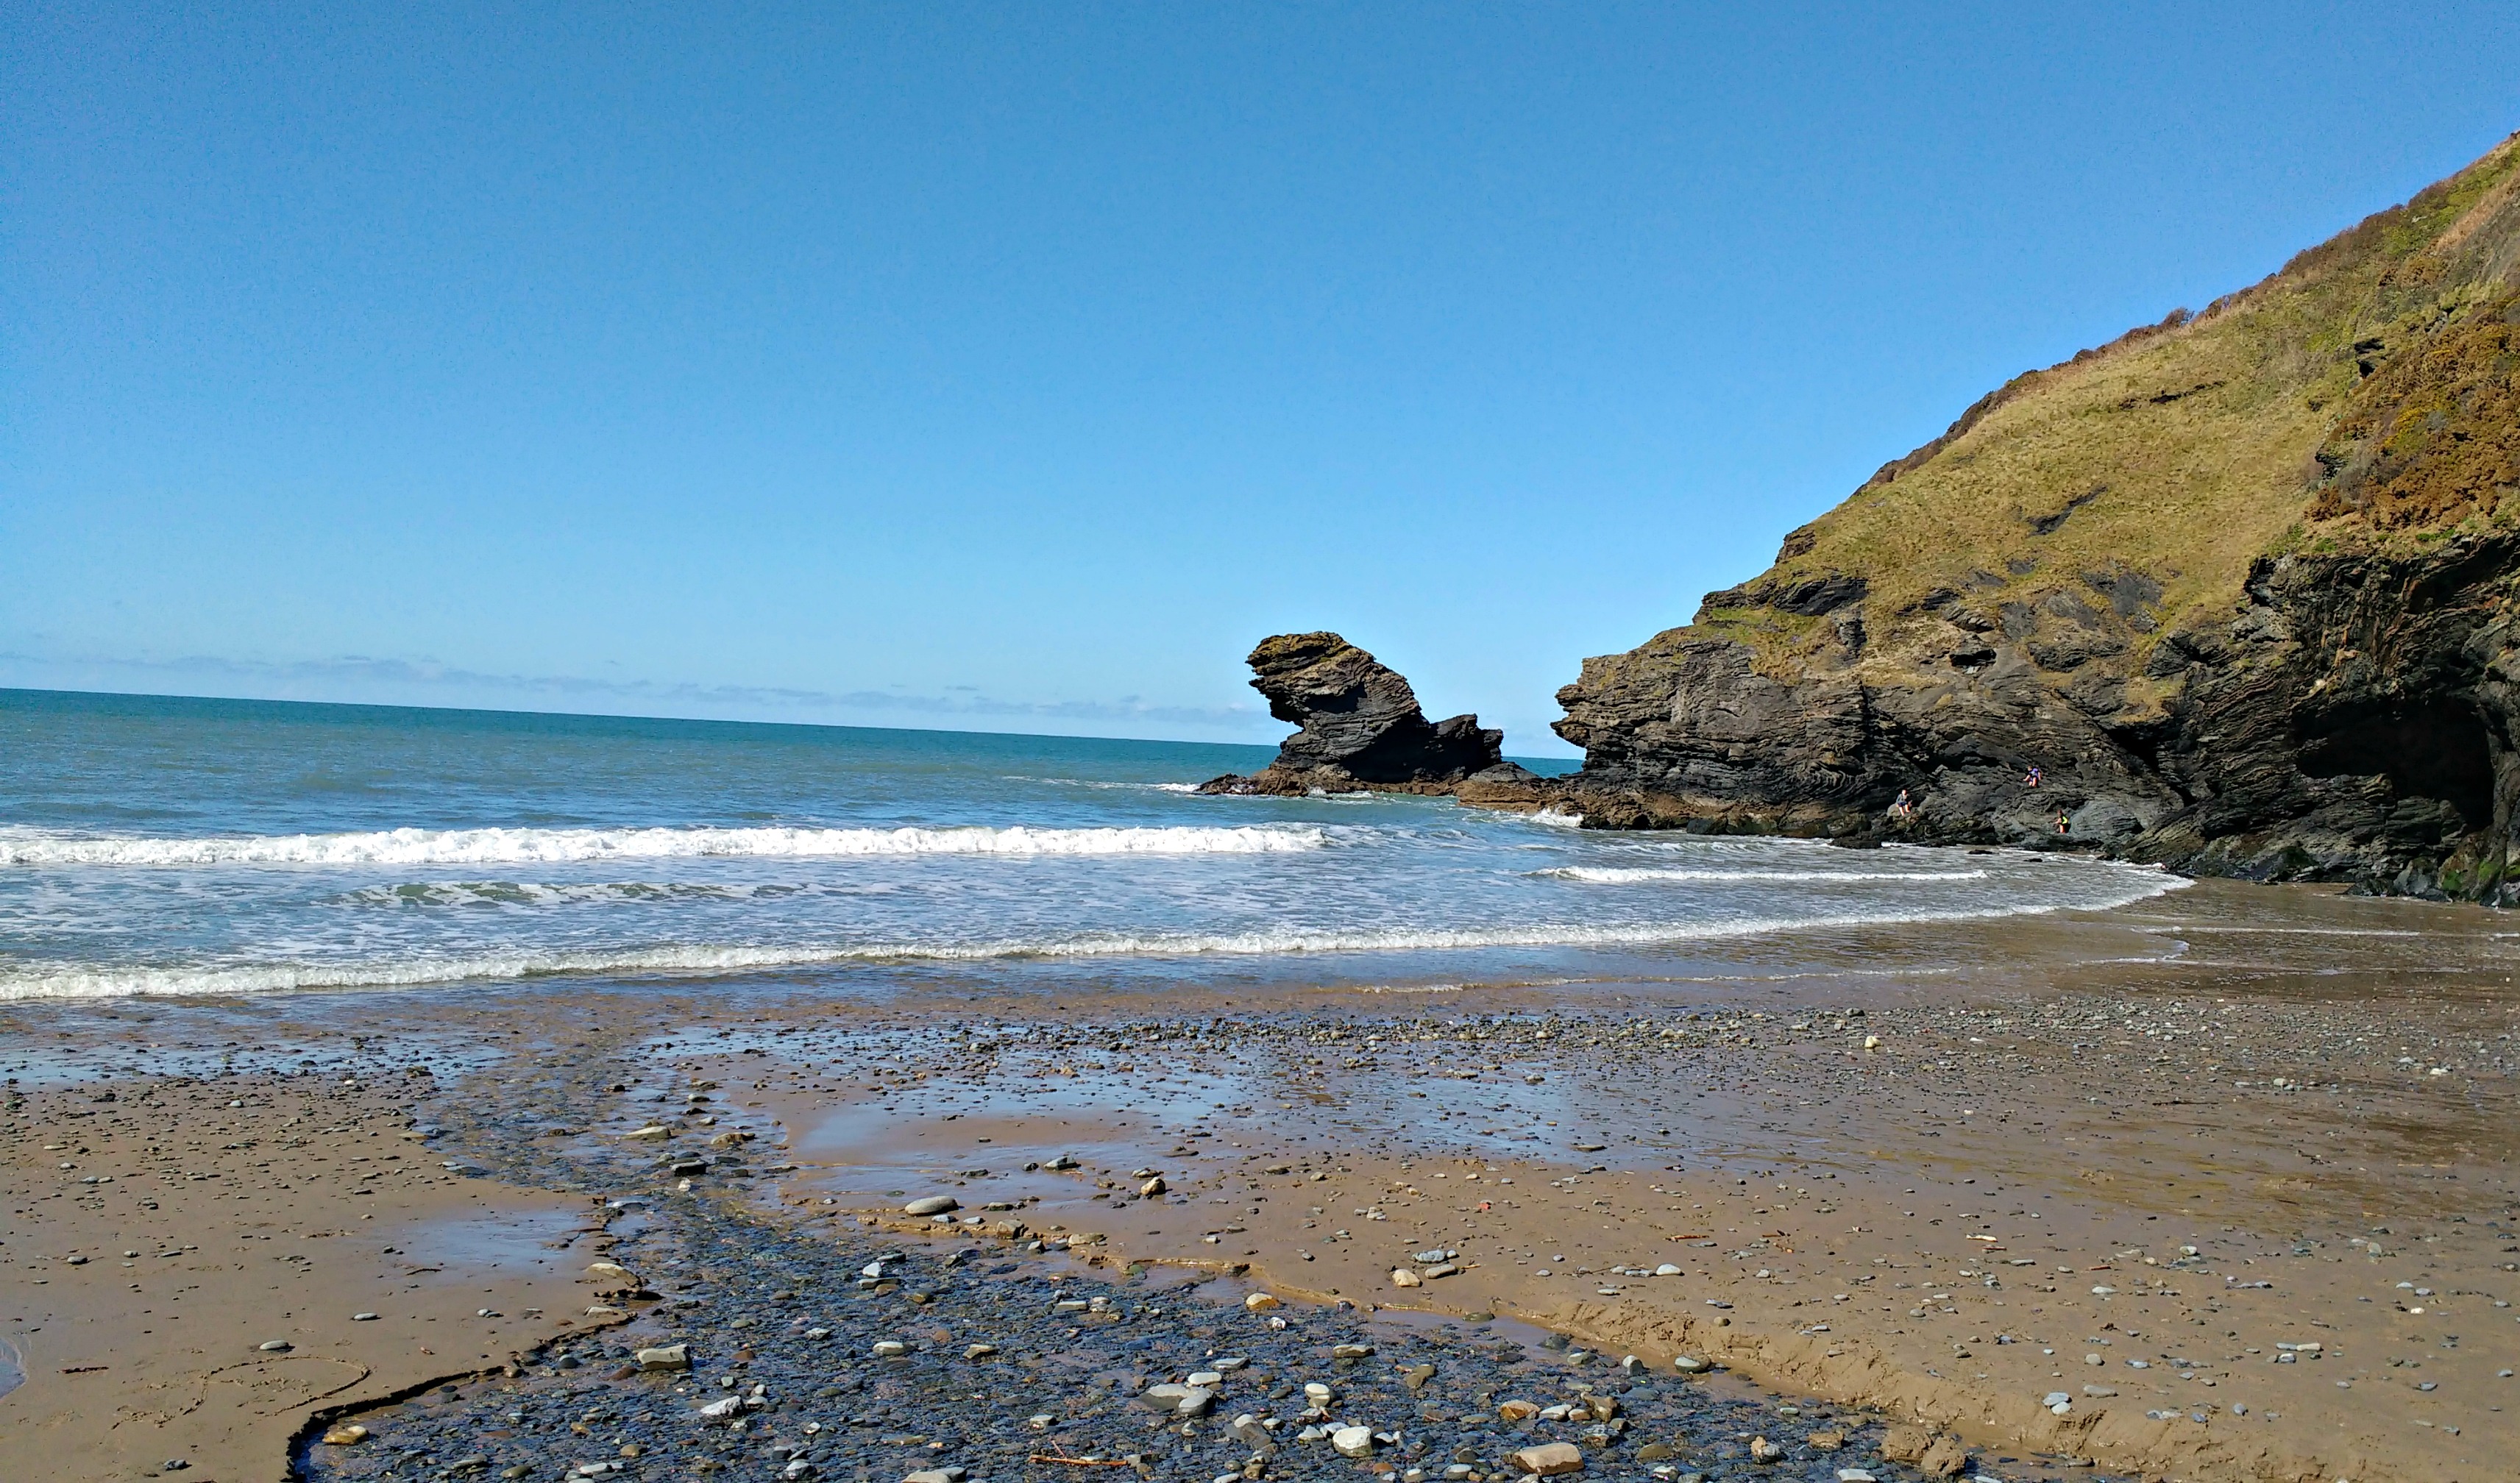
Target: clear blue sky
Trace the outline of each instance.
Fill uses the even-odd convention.
[[[1577,5],[117,6],[13,3],[0,45],[0,684],[1272,741],[1239,660],[1266,632],[1333,626],[1406,671],[1435,714],[1476,708],[1521,753],[1562,749],[1544,729],[1582,656],[1631,647],[1770,561],[1778,540],[2006,377],[2262,277],[2292,252],[2467,162],[2520,123],[2520,10],[2510,5],[1747,7]]]

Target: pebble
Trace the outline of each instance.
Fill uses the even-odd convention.
[[[946,1213],[959,1208],[960,1201],[952,1195],[937,1194],[912,1200],[902,1207],[905,1214],[917,1217],[923,1217]]]
[[[690,1364],[687,1345],[682,1343],[638,1349],[631,1358],[641,1371],[682,1371],[688,1369]]]
[[[1524,1473],[1544,1477],[1584,1470],[1585,1461],[1582,1452],[1575,1444],[1564,1442],[1551,1442],[1522,1448],[1512,1453],[1508,1460],[1513,1466]]]
[[[1315,1306],[1238,1289],[1229,1276],[1131,1264],[1060,1231],[1009,1237],[1004,1223],[931,1225],[896,1195],[887,1219],[920,1221],[917,1236],[867,1229],[851,1209],[753,1215],[735,1169],[713,1162],[705,1190],[680,1193],[652,1153],[612,1141],[556,1144],[543,1131],[558,1121],[596,1126],[612,1113],[596,1099],[512,1109],[494,1099],[450,1111],[442,1145],[526,1182],[584,1193],[615,1221],[590,1278],[665,1293],[617,1300],[615,1327],[568,1331],[523,1353],[499,1379],[360,1412],[366,1444],[316,1448],[300,1459],[311,1483],[439,1483],[457,1459],[485,1458],[483,1476],[549,1479],[587,1466],[586,1477],[644,1483],[968,1478],[1006,1483],[1188,1483],[1219,1473],[1279,1479],[1368,1467],[1390,1483],[1508,1483],[1514,1476],[1588,1472],[1643,1483],[1649,1465],[1676,1483],[1692,1467],[1741,1481],[1753,1432],[1812,1462],[1763,1475],[1811,1483],[1847,1461],[1878,1471],[1879,1422],[1860,1416],[1792,1416],[1741,1390],[1679,1382],[1718,1368],[1685,1355],[1673,1370],[1578,1361],[1565,1339],[1477,1315],[1376,1315],[1372,1304]],[[1460,1258],[1418,1237],[1397,1249],[1415,1276]],[[1108,1470],[1032,1465],[1036,1455],[1126,1463]],[[1168,1408],[1137,1404],[1152,1381],[1173,1387]],[[653,1353],[676,1350],[682,1363],[667,1373],[646,1368]],[[1819,1420],[1842,1449],[1822,1471]],[[1216,1415],[1233,1380],[1233,1424]]]

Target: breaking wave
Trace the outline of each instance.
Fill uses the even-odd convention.
[[[411,865],[503,864],[699,857],[1068,856],[1254,854],[1310,850],[1328,842],[1324,829],[1304,826],[1171,827],[1043,829],[1016,826],[922,829],[709,828],[396,830],[384,831],[255,836],[159,837],[95,837],[18,830],[0,831],[0,866]]]
[[[0,975],[0,1002],[157,995],[183,996],[240,995],[277,991],[417,987],[469,981],[638,973],[708,975],[863,964],[1106,957],[1195,957],[1391,952],[1513,947],[1626,947],[1741,937],[1776,932],[2009,918],[2089,909],[2097,903],[2040,903],[1937,911],[1880,911],[1702,921],[1593,925],[1558,923],[1473,929],[1270,930],[1228,933],[1083,934],[1028,940],[788,946],[675,945],[612,950],[491,952],[391,961],[111,968],[33,964]],[[2187,882],[2166,874],[2130,883],[2121,904],[2177,889]]]
[[[1595,883],[1633,883],[1654,881],[1738,882],[1743,881],[1812,882],[1946,881],[1980,880],[1989,877],[1985,870],[1935,872],[1849,872],[1736,869],[1578,867],[1552,868],[1533,873],[1538,876]]]
[[[803,893],[808,887],[782,883],[745,884],[630,881],[557,884],[484,879],[479,881],[410,882],[348,890],[331,899],[344,905],[405,907],[472,906],[536,906],[603,902],[746,901],[770,900]]]

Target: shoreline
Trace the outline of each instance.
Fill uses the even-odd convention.
[[[384,1272],[375,1247],[446,1248],[441,1325],[585,1297],[580,1259],[609,1238],[582,1231],[509,1294],[455,1303],[489,1257],[426,1227],[451,1195],[479,1210],[584,1212],[597,1196],[697,1197],[831,1231],[897,1224],[902,1196],[941,1191],[1040,1232],[1101,1237],[1117,1262],[1248,1264],[1253,1280],[1374,1310],[1499,1314],[1667,1364],[1685,1350],[1780,1393],[1956,1433],[1995,1477],[2064,1476],[2041,1459],[2090,1457],[2111,1474],[2205,1478],[2483,1478],[2520,1400],[2514,1244],[2512,1044],[2520,1004],[2492,932],[2434,906],[2207,884],[2044,931],[2010,922],[1943,934],[1948,972],[1856,957],[1836,975],[1605,988],[1555,1011],[1558,985],[1403,996],[1327,988],[1255,1011],[1247,985],[1172,994],[873,1005],[792,984],[746,997],[533,989],[462,1066],[445,1002],[140,1004],[61,1015],[15,1004],[6,1019],[135,1059],[101,1031],[163,1042],[169,1018],[263,1025],[268,1060],[316,1059],[314,1077],[248,1071],[275,1101],[249,1152],[276,1158],[256,1208],[189,1198],[212,1181],[160,1180],[155,1215],[210,1234],[238,1215],[323,1225],[314,1175],[383,1148],[416,1114],[445,1126],[428,1145],[490,1173],[380,1192],[360,1261],[338,1261],[340,1303]],[[35,1132],[208,1085],[168,1080],[113,1105],[83,1102],[103,1088],[17,1088],[12,1187],[81,1178]],[[0,1405],[0,1441],[92,1424],[51,1400],[70,1383],[48,1350]],[[12,1216],[0,1318],[73,1314],[62,1269],[36,1288],[27,1242],[65,1244]],[[382,1326],[363,1322],[324,1340],[374,1371],[344,1403],[386,1386]],[[344,1093],[338,1063],[388,1063],[405,1044],[441,1071]],[[2184,947],[2148,953],[2053,952],[2095,931]],[[1432,1249],[1457,1250],[1456,1273],[1394,1287]],[[517,1356],[546,1349],[560,1324],[502,1331]],[[257,1437],[320,1402],[299,1397],[234,1435]],[[189,1477],[283,1476],[270,1470],[197,1462]],[[100,1229],[79,1244],[166,1250]],[[160,1336],[126,1332],[118,1356],[153,1355]],[[663,1111],[661,1143],[621,1137]],[[1082,1170],[1022,1172],[1067,1153]]]

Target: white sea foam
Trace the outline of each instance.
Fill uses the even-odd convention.
[[[349,890],[332,899],[345,905],[402,907],[478,906],[539,906],[589,903],[645,903],[686,901],[757,901],[797,895],[808,888],[785,883],[740,884],[640,881],[559,883],[495,880],[472,881],[423,881]],[[851,892],[882,894],[889,888],[879,882]]]
[[[1209,934],[1084,934],[1029,940],[845,945],[683,945],[573,951],[517,950],[396,960],[124,967],[29,964],[0,974],[0,1002],[157,995],[185,996],[247,995],[276,991],[416,987],[480,980],[632,974],[720,974],[862,963],[1124,957],[1277,956],[1524,947],[1636,947],[1793,931],[1997,919],[2119,906],[2180,888],[2187,882],[2165,873],[2126,872],[2114,900],[2034,903],[1935,911],[1892,910],[1699,921],[1618,924],[1547,923],[1484,928],[1289,929]]]
[[[1253,854],[1315,849],[1327,842],[1325,830],[1308,826],[1167,827],[1043,829],[1016,826],[922,829],[705,828],[397,830],[383,831],[262,836],[154,837],[74,835],[21,829],[0,830],[0,866],[423,865],[543,863],[600,860],[709,857],[832,857],[926,855],[1066,856]]]
[[[1990,874],[1983,870],[1929,872],[1855,872],[1731,869],[1562,867],[1531,873],[1539,876],[1595,883],[1634,883],[1657,881],[1730,882],[1734,881],[1815,882],[1945,881],[1982,880]]]
[[[1184,782],[1151,782],[1073,779],[1025,775],[1003,775],[1003,781],[1104,790],[1155,791],[1179,794],[1196,794],[1199,784]]]

